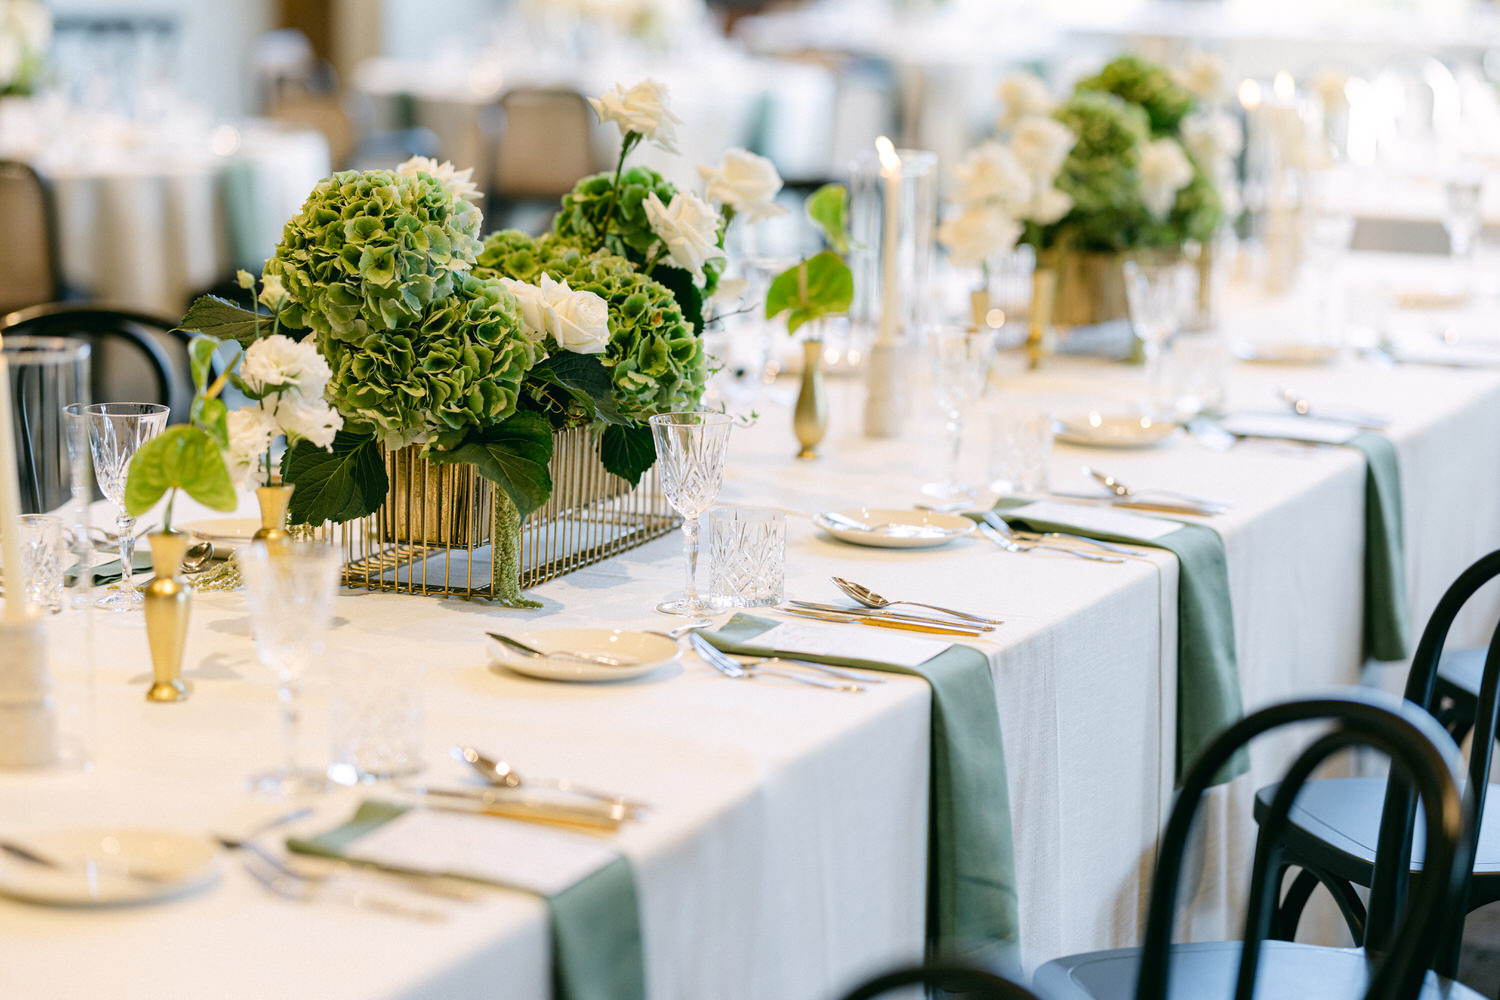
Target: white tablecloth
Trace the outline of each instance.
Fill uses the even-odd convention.
[[[857,698],[767,682],[733,684],[691,657],[658,678],[612,687],[559,686],[487,672],[478,635],[495,624],[660,626],[649,607],[679,582],[680,548],[670,537],[537,588],[543,609],[525,614],[463,603],[350,592],[338,600],[339,652],[378,669],[415,662],[427,666],[429,776],[457,777],[443,750],[458,739],[498,749],[523,771],[564,776],[649,799],[659,808],[615,839],[639,878],[650,996],[826,998],[873,968],[920,953],[925,890],[928,694],[922,682],[897,676]],[[999,613],[1007,622],[984,647],[994,668],[1012,797],[1023,955],[1028,968],[1059,954],[1137,943],[1157,831],[1170,804],[1175,737],[1176,564],[1168,555],[1111,566],[1043,554],[1007,554],[976,538],[928,552],[852,548],[818,534],[804,515],[828,505],[909,503],[940,461],[929,421],[918,420],[908,441],[879,443],[860,438],[858,395],[835,383],[834,418],[821,462],[795,463],[787,409],[763,403],[759,427],[735,434],[724,500],[789,508],[788,594],[811,600],[835,600],[830,573],[858,579],[881,593]],[[293,905],[266,895],[230,863],[222,885],[185,901],[136,911],[65,912],[0,901],[0,939],[14,943],[0,969],[6,995],[259,996],[278,988],[331,997],[548,996],[545,912],[534,900],[497,893],[433,929],[326,905]],[[1236,506],[1213,524],[1225,538],[1246,707],[1359,681],[1364,468],[1357,451],[1248,442],[1218,453],[1181,434],[1159,449],[1109,452],[1059,445],[1052,462],[1055,489],[1084,489],[1084,462],[1135,483],[1215,496]],[[188,654],[194,697],[179,707],[143,703],[147,663],[141,619],[99,616],[99,771],[92,776],[0,775],[3,832],[20,834],[57,825],[117,821],[206,831],[245,821],[252,809],[241,779],[276,760],[278,733],[271,685],[251,656],[240,596],[199,595]],[[1386,412],[1402,468],[1410,606],[1417,629],[1451,579],[1478,555],[1500,545],[1500,507],[1490,491],[1500,451],[1500,373],[1352,362],[1326,367],[1235,366],[1232,405],[1267,406],[1275,386],[1290,383],[1325,406]],[[1236,934],[1254,830],[1249,808],[1255,786],[1275,778],[1295,740],[1285,737],[1256,748],[1252,774],[1216,791],[1189,925],[1199,939]],[[1005,376],[998,396],[1102,401],[1132,395],[1130,370],[1060,361],[1038,376]],[[1500,612],[1492,597],[1464,619],[1455,640],[1475,643]],[[317,731],[327,693],[313,682],[307,717]],[[1400,666],[1375,668],[1373,681],[1400,684]],[[337,801],[311,825],[327,826],[348,803]]]

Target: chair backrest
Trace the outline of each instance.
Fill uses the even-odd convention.
[[[878,976],[861,985],[845,996],[842,1000],[868,1000],[899,988],[918,985],[962,995],[969,1000],[1037,1000],[1036,995],[1024,988],[985,970],[953,962],[932,962],[927,964],[900,968]]]
[[[48,191],[43,181],[29,165],[11,161],[0,161],[0,245],[5,248],[5,266],[0,268],[0,314],[24,307],[51,301],[57,297],[58,287],[55,238]]]
[[[583,96],[571,90],[522,88],[509,91],[499,101],[503,119],[494,155],[494,165],[488,193],[503,199],[554,199],[570,191],[577,180],[595,171],[596,164],[592,142],[593,114]]]
[[[53,303],[12,312],[0,318],[0,334],[81,339],[91,344],[91,397],[96,401],[132,401],[168,404],[173,424],[187,421],[193,390],[185,343],[173,331],[175,322],[140,312],[106,306]]]
[[[1459,790],[1463,764],[1455,743],[1430,714],[1415,705],[1373,692],[1361,695],[1343,694],[1271,706],[1250,714],[1215,737],[1187,772],[1162,838],[1152,888],[1136,993],[1137,1000],[1167,996],[1172,926],[1183,860],[1198,804],[1216,774],[1241,747],[1260,734],[1288,724],[1326,722],[1334,725],[1293,762],[1262,825],[1254,859],[1236,999],[1247,1000],[1252,996],[1261,942],[1270,930],[1284,832],[1293,799],[1314,769],[1334,752],[1354,746],[1371,746],[1390,756],[1392,773],[1410,782],[1421,800],[1426,837],[1423,875],[1406,901],[1410,854],[1398,851],[1402,839],[1409,846],[1414,816],[1409,808],[1398,821],[1388,808],[1382,819],[1370,913],[1402,908],[1386,950],[1377,957],[1366,1000],[1395,1000],[1415,996],[1440,941],[1443,921],[1460,898],[1468,878],[1468,849]]]

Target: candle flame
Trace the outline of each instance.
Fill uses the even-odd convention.
[[[895,150],[894,145],[888,137],[883,135],[876,138],[875,143],[879,159],[883,172],[894,172],[900,169],[901,161]]]
[[[1252,79],[1244,79],[1237,90],[1240,102],[1246,110],[1251,110],[1257,107],[1261,102],[1261,88],[1258,82]]]
[[[1290,100],[1295,96],[1296,88],[1294,79],[1288,71],[1281,71],[1276,74],[1273,83],[1273,88],[1276,95],[1283,100]]]

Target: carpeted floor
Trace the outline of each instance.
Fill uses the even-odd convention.
[[[1460,961],[1459,977],[1462,982],[1489,997],[1496,997],[1500,984],[1500,902],[1485,907],[1470,914],[1465,923],[1464,945]]]

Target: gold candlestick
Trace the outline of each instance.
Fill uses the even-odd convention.
[[[263,543],[273,552],[285,551],[290,536],[286,528],[290,501],[294,487],[290,483],[258,487],[256,493],[261,515],[261,526],[253,536],[253,543]]]
[[[155,702],[179,702],[187,699],[190,689],[181,674],[191,603],[192,587],[180,574],[181,564],[190,543],[190,535],[176,531],[152,533],[148,536],[156,575],[142,590],[148,641],[153,665],[153,682],[146,695],[147,700]]]

